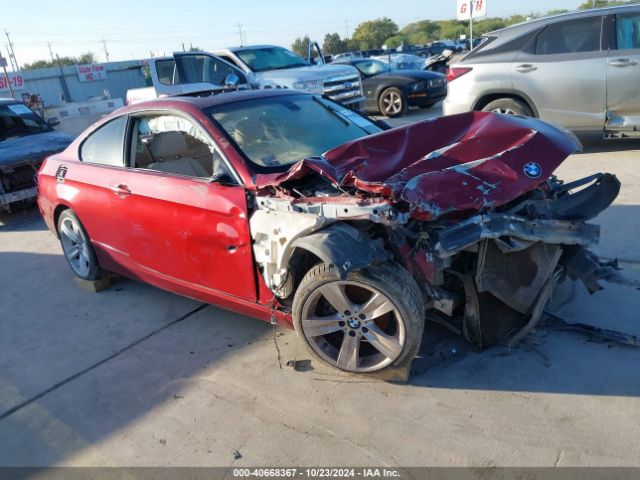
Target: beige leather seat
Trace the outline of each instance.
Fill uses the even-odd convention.
[[[178,131],[161,132],[155,136],[151,142],[149,148],[151,154],[156,161],[148,166],[149,169],[170,173],[206,178],[211,176],[197,160],[187,157],[188,151],[188,147],[184,135]]]

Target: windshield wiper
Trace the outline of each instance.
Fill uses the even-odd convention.
[[[312,99],[326,110],[330,112],[347,126],[351,126],[351,123],[340,114],[332,108],[329,106],[323,103],[318,97],[312,95]]]

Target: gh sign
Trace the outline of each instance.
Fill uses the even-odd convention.
[[[474,11],[472,16],[474,19],[486,16],[487,0],[457,0],[457,20],[469,20],[471,17],[471,11]]]

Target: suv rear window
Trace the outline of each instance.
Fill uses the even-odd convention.
[[[535,55],[541,55],[600,51],[602,20],[602,16],[586,18],[555,23],[550,25],[541,32],[536,39]]]

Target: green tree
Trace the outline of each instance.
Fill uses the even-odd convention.
[[[310,42],[309,36],[305,35],[304,37],[299,37],[295,39],[291,46],[292,50],[303,58],[307,58],[308,54],[308,46]]]
[[[205,51],[201,48],[200,47],[191,45],[188,51],[191,52],[202,52]]]
[[[352,39],[357,46],[361,50],[376,48],[380,48],[386,39],[395,35],[398,33],[398,28],[397,24],[387,17],[365,22],[358,25],[353,34]]]
[[[631,0],[627,1],[621,0],[586,0],[581,4],[579,5],[578,9],[581,10],[611,6],[622,5],[637,3],[637,0]]]
[[[42,60],[34,61],[34,62],[23,65],[23,70],[30,70],[44,68],[49,68],[61,66],[65,66],[83,64],[89,64],[96,63],[97,61],[94,53],[90,52],[86,52],[78,57],[74,57],[64,56],[52,61]]]
[[[348,51],[348,41],[341,39],[340,35],[336,33],[333,33],[325,35],[322,47],[323,53],[326,55],[334,55]]]

